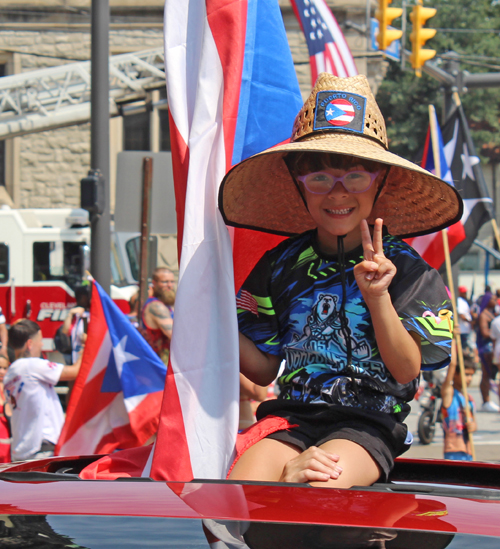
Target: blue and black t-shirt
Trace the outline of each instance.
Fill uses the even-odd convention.
[[[391,413],[401,412],[414,396],[418,386],[418,379],[403,385],[394,379],[380,357],[369,310],[355,281],[353,267],[363,259],[363,246],[345,254],[346,304],[347,330],[341,328],[342,283],[337,256],[326,256],[317,250],[316,231],[310,231],[286,241],[264,254],[243,285],[237,296],[239,330],[263,351],[283,358],[286,362],[285,369],[278,381],[281,389],[280,398],[309,403],[321,402],[351,406]],[[451,304],[445,287],[439,275],[407,243],[386,234],[383,238],[384,253],[396,266],[397,272],[389,288],[393,305],[406,329],[421,336],[422,369],[436,369],[449,365],[453,324]],[[356,391],[353,385],[352,370],[347,369],[347,336],[350,340]]]

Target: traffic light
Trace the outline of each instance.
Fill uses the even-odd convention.
[[[100,170],[91,170],[88,171],[88,175],[80,180],[80,200],[81,208],[87,210],[92,215],[101,214],[104,210],[104,179]]]
[[[412,24],[412,31],[410,35],[410,41],[412,45],[412,52],[410,58],[411,63],[416,72],[417,76],[421,77],[421,68],[425,62],[433,58],[436,54],[435,50],[422,48],[426,41],[434,37],[436,33],[436,29],[427,28],[423,28],[428,19],[434,16],[437,10],[433,8],[428,8],[418,4],[413,7],[410,17]]]
[[[377,40],[380,50],[386,50],[393,41],[400,38],[404,34],[400,30],[388,28],[394,19],[400,16],[403,12],[402,8],[389,8],[388,5],[392,3],[392,0],[379,0],[379,6],[376,12],[376,17],[379,22],[379,30]]]

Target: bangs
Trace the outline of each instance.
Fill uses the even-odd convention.
[[[348,170],[352,168],[361,166],[365,171],[373,173],[381,170],[383,165],[381,163],[352,156],[333,153],[311,152],[301,152],[299,153],[290,153],[285,156],[284,160],[292,176],[303,175],[327,169],[339,169]]]

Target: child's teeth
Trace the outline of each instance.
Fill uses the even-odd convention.
[[[328,210],[329,213],[338,214],[345,214],[349,213],[350,209],[334,210],[330,210],[332,209]]]

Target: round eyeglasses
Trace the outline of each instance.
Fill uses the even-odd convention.
[[[342,177],[336,177],[327,172],[316,172],[307,174],[303,176],[297,176],[297,179],[302,182],[308,191],[314,194],[328,194],[339,180],[346,191],[352,193],[362,193],[369,190],[380,171],[375,172],[359,171],[346,172]]]

